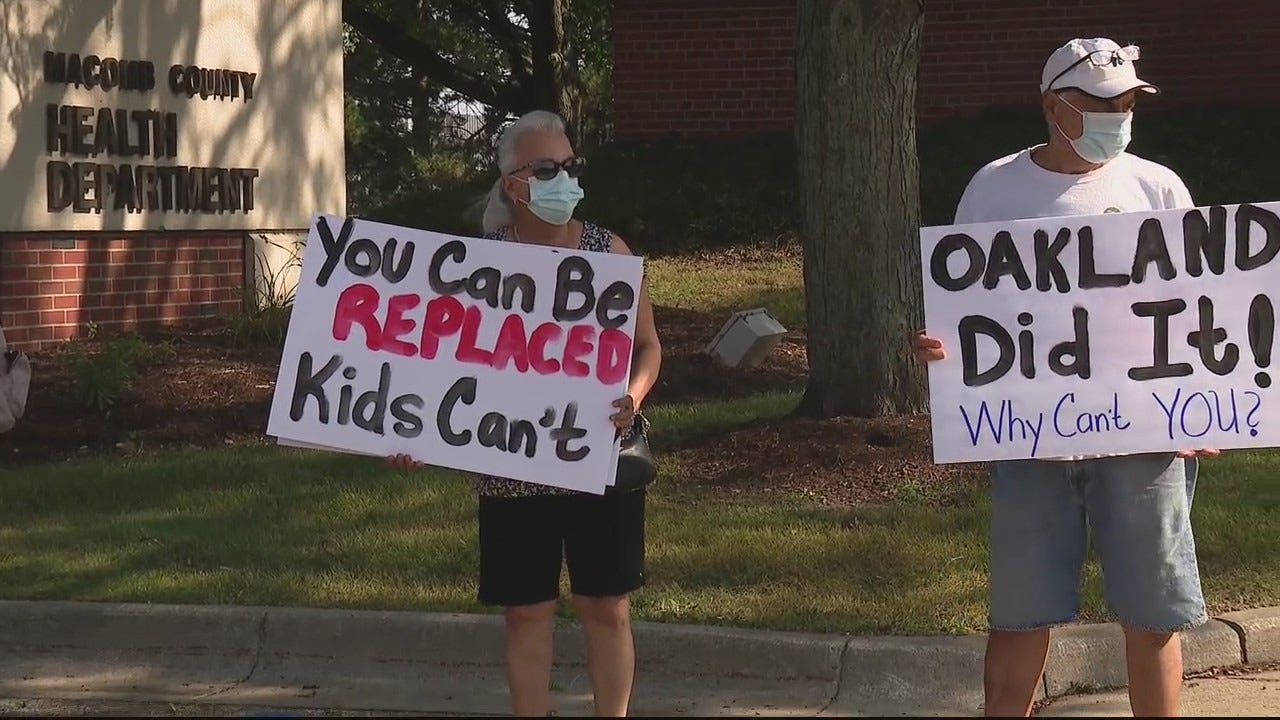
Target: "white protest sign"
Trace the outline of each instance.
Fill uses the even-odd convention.
[[[266,432],[284,444],[379,456],[405,453],[428,464],[601,494],[614,481],[617,459],[612,402],[626,394],[642,271],[641,258],[459,237],[362,220],[317,215],[309,235]]]
[[[935,461],[942,463],[1209,448],[1242,448],[1280,445],[1280,403],[1271,388],[1276,299],[1280,292],[1280,203],[1025,220],[921,229],[926,329],[944,342],[948,358],[930,364],[929,377]]]

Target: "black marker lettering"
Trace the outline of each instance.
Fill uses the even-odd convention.
[[[980,315],[970,315],[961,319],[958,325],[960,340],[964,384],[969,387],[978,387],[996,381],[1002,377],[1012,368],[1016,353],[1013,339],[1005,329],[993,319]],[[977,372],[977,338],[979,334],[985,335],[998,343],[999,355],[995,363],[985,371]]]
[[[576,427],[577,402],[569,402],[566,407],[560,426],[550,432],[550,436],[556,443],[556,455],[560,460],[571,462],[582,460],[590,453],[590,448],[585,445],[574,450],[568,447],[569,442],[584,437],[587,433],[586,429]]]
[[[986,259],[981,247],[971,236],[961,233],[954,233],[943,237],[934,248],[930,260],[930,274],[935,284],[946,290],[954,292],[966,289],[982,277]],[[957,250],[963,250],[967,256],[968,264],[964,272],[958,277],[951,276],[948,263],[950,256]]]
[[[1239,351],[1237,344],[1228,342],[1223,348],[1222,357],[1218,357],[1215,351],[1216,347],[1227,340],[1227,334],[1224,328],[1215,327],[1214,318],[1214,310],[1212,300],[1206,296],[1202,296],[1198,299],[1199,329],[1188,334],[1187,343],[1192,347],[1198,349],[1202,364],[1209,371],[1220,376],[1228,374],[1234,370],[1239,360]]]
[[[1271,262],[1280,250],[1280,217],[1268,210],[1249,204],[1238,205],[1235,218],[1236,242],[1236,265],[1239,270],[1246,271],[1258,268]],[[1250,254],[1250,244],[1251,226],[1257,224],[1265,234],[1262,248],[1255,254]]]
[[[1019,332],[1018,343],[1019,347],[1021,375],[1029,379],[1034,379],[1035,373],[1034,338],[1033,332],[1028,329]],[[1023,312],[1018,315],[1017,320],[1020,326],[1028,327],[1033,323],[1034,319],[1032,314],[1028,312]]]
[[[397,265],[396,260],[396,251],[398,244],[397,238],[389,238],[382,249],[381,271],[384,278],[390,283],[394,284],[403,281],[410,269],[416,245],[411,241],[406,243]]]
[[[1148,218],[1140,225],[1132,270],[1132,282],[1141,283],[1145,280],[1148,267],[1154,261],[1160,278],[1167,281],[1175,278],[1176,270],[1168,250],[1164,233],[1159,220],[1155,218]]]
[[[461,263],[466,257],[466,246],[462,241],[452,240],[441,245],[433,255],[429,265],[428,278],[431,289],[438,295],[454,295],[464,290],[466,279],[459,279],[445,282],[442,278],[440,272],[446,259],[451,259],[456,263]]]
[[[1036,286],[1039,291],[1046,292],[1055,286],[1060,293],[1070,292],[1070,282],[1065,269],[1060,261],[1059,256],[1069,243],[1071,236],[1069,228],[1060,228],[1051,244],[1046,231],[1038,229],[1034,232],[1034,249],[1036,272]]]
[[[1063,377],[1075,375],[1083,379],[1089,379],[1091,375],[1090,347],[1088,321],[1088,311],[1079,304],[1072,308],[1074,332],[1074,339],[1057,344],[1051,350],[1048,357],[1048,363],[1052,372]],[[1070,356],[1070,361],[1063,360]]]
[[[1007,231],[999,231],[993,239],[990,249],[985,273],[983,279],[983,287],[989,290],[996,288],[1000,278],[1005,275],[1011,275],[1017,287],[1021,290],[1028,290],[1031,286],[1031,282],[1017,249],[1011,234]]]
[[[332,273],[343,256],[354,226],[354,218],[346,218],[339,232],[337,239],[335,239],[325,217],[318,217],[316,223],[316,228],[326,255],[325,260],[317,276],[316,282],[318,286],[324,287],[330,278]]]
[[[390,389],[391,371],[389,363],[385,362],[381,364],[378,387],[374,390],[364,392],[356,399],[352,411],[353,421],[360,428],[380,435],[384,435],[384,422]]]
[[[492,308],[498,308],[500,304],[500,296],[502,280],[501,272],[493,267],[486,266],[477,269],[470,274],[466,281],[466,291],[470,297],[484,302]]]
[[[1259,371],[1255,376],[1255,385],[1264,389],[1270,386],[1271,380],[1269,373],[1261,371],[1270,366],[1274,336],[1275,316],[1273,304],[1267,295],[1256,295],[1250,305],[1248,320],[1248,335],[1250,347]]]
[[[1125,273],[1116,273],[1098,274],[1096,268],[1096,262],[1092,230],[1091,226],[1082,226],[1077,233],[1079,245],[1079,266],[1080,270],[1079,285],[1080,289],[1091,289],[1109,287],[1122,287],[1130,283],[1130,276]]]
[[[514,309],[514,297],[517,289],[520,293],[520,306],[523,312],[530,313],[534,310],[536,287],[534,281],[529,275],[521,273],[514,273],[503,280],[502,306],[506,309]]]
[[[1153,363],[1149,366],[1131,368],[1128,372],[1129,378],[1139,381],[1191,375],[1193,369],[1189,363],[1170,364],[1169,318],[1184,311],[1186,307],[1186,302],[1178,298],[1160,301],[1134,303],[1131,307],[1133,314],[1138,317],[1151,317],[1153,321]]]
[[[314,397],[318,405],[318,417],[321,423],[329,423],[329,402],[324,392],[323,386],[332,376],[342,363],[342,356],[336,354],[317,372],[313,372],[313,358],[310,352],[303,352],[300,357],[290,409],[290,418],[297,423],[303,417],[307,398]]]
[[[467,429],[455,433],[450,426],[450,418],[454,408],[459,401],[468,405],[475,403],[477,382],[476,377],[460,377],[445,394],[438,409],[436,418],[438,431],[442,439],[451,446],[461,447],[471,443],[472,433]]]
[[[1183,224],[1185,264],[1188,274],[1194,277],[1200,277],[1203,273],[1204,262],[1208,265],[1210,272],[1219,276],[1225,271],[1226,245],[1226,224],[1227,216],[1225,208],[1221,206],[1212,206],[1209,210],[1209,219],[1207,224],[1201,210],[1190,210],[1184,215]]]
[[[382,266],[379,248],[371,239],[361,238],[351,242],[343,257],[345,268],[355,276],[362,278],[369,277]]]
[[[554,320],[562,322],[575,322],[584,318],[591,313],[595,300],[592,282],[594,273],[589,261],[579,256],[571,256],[565,258],[559,265],[557,269],[556,287],[552,312]],[[570,296],[575,293],[580,294],[583,300],[577,308],[568,308]]]
[[[397,421],[393,427],[393,431],[399,436],[408,439],[419,437],[423,430],[423,423],[421,417],[414,411],[421,410],[424,404],[422,398],[415,394],[409,394],[398,397],[392,401],[390,407],[391,414]]]
[[[615,281],[602,292],[597,301],[596,312],[597,323],[604,329],[614,329],[622,326],[627,322],[628,318],[626,311],[632,309],[636,303],[635,290],[628,284],[622,281]],[[615,311],[620,314],[614,315],[609,314]]]

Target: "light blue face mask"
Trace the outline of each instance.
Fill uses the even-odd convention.
[[[1096,164],[1102,164],[1114,159],[1124,152],[1131,140],[1133,112],[1113,112],[1103,113],[1082,111],[1064,98],[1058,96],[1063,103],[1080,113],[1083,119],[1083,130],[1080,137],[1069,141],[1077,154],[1085,161]],[[1065,133],[1055,120],[1055,125],[1065,138]]]
[[[576,178],[571,178],[563,168],[552,180],[541,180],[533,176],[527,180],[530,191],[530,199],[527,204],[531,212],[537,217],[548,224],[561,226],[567,224],[572,217],[577,205],[585,195]]]

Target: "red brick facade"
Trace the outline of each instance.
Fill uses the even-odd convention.
[[[1273,0],[1223,0],[1179,3],[1162,0],[926,0],[918,101],[922,122],[989,108],[1036,103],[1040,70],[1047,55],[1071,36],[1107,36],[1142,48],[1141,74],[1163,89],[1162,106],[1260,102],[1280,105],[1280,3]],[[796,0],[614,0],[615,127],[620,140],[670,135],[695,136],[745,135],[791,128],[794,111],[794,27]]]
[[[105,330],[128,330],[237,312],[243,308],[245,280],[245,234],[221,231],[186,237],[168,233],[94,233],[21,235],[11,234],[0,237],[0,319],[8,340],[30,351],[50,342],[82,336],[91,323]],[[66,244],[74,244],[71,249],[54,249]]]

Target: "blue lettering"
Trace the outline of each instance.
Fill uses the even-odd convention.
[[[1062,410],[1062,406],[1069,401],[1074,404],[1075,398],[1075,394],[1069,392],[1061,397],[1055,407],[1053,415],[1053,426],[1055,431],[1060,437],[1067,438],[1073,437],[1077,434],[1076,432],[1064,433],[1059,423],[1059,416]]]
[[[1040,413],[1034,420],[1021,418],[1016,415],[1010,400],[1001,401],[998,415],[993,414],[986,400],[980,402],[974,418],[963,405],[959,406],[972,445],[976,447],[985,433],[989,433],[994,442],[998,445],[1005,441],[1012,442],[1019,439],[1032,441],[1031,455],[1036,456],[1044,422],[1044,414]]]
[[[962,404],[959,408],[966,424],[972,445],[976,447],[982,434],[983,422],[985,424],[997,444],[1001,444],[1006,405],[1011,404],[1007,400],[1001,402],[999,420],[994,420],[984,399],[980,404],[977,414],[977,427],[971,420],[967,411]]]
[[[1230,400],[1229,408],[1231,413],[1230,422],[1224,425],[1223,421],[1225,416],[1222,405],[1221,399],[1217,391],[1208,391],[1213,396],[1218,420],[1217,424],[1220,431],[1227,432],[1239,432],[1238,413],[1234,389],[1231,389],[1229,394]]]
[[[1258,435],[1258,422],[1253,418],[1260,408],[1261,404],[1261,397],[1256,391],[1244,391],[1243,395],[1252,397],[1255,401],[1253,406],[1246,415],[1246,424],[1250,428],[1249,432],[1250,436],[1255,437]]]
[[[1208,433],[1213,425],[1213,410],[1206,396],[1201,392],[1196,392],[1189,395],[1184,403],[1179,417],[1181,429],[1184,434],[1190,437],[1201,437]],[[1187,412],[1191,405],[1192,399],[1197,397],[1204,402],[1205,422],[1203,430],[1196,432],[1188,430]]]
[[[1118,393],[1113,393],[1113,404],[1114,420],[1116,429],[1123,431],[1128,429],[1131,425],[1131,423],[1125,420],[1121,415],[1119,410]]]
[[[1053,414],[1053,426],[1056,433],[1063,438],[1070,438],[1083,434],[1098,433],[1127,430],[1132,425],[1120,414],[1118,393],[1113,393],[1111,406],[1107,411],[1095,412],[1076,412],[1073,422],[1066,419],[1074,409],[1076,398],[1074,393],[1069,392],[1063,395],[1055,406]]]
[[[1167,406],[1156,392],[1152,392],[1152,396],[1165,412],[1167,420],[1167,430],[1168,438],[1172,440],[1174,438],[1173,427],[1173,416],[1177,407],[1181,394],[1181,388],[1177,388],[1171,403]]]

